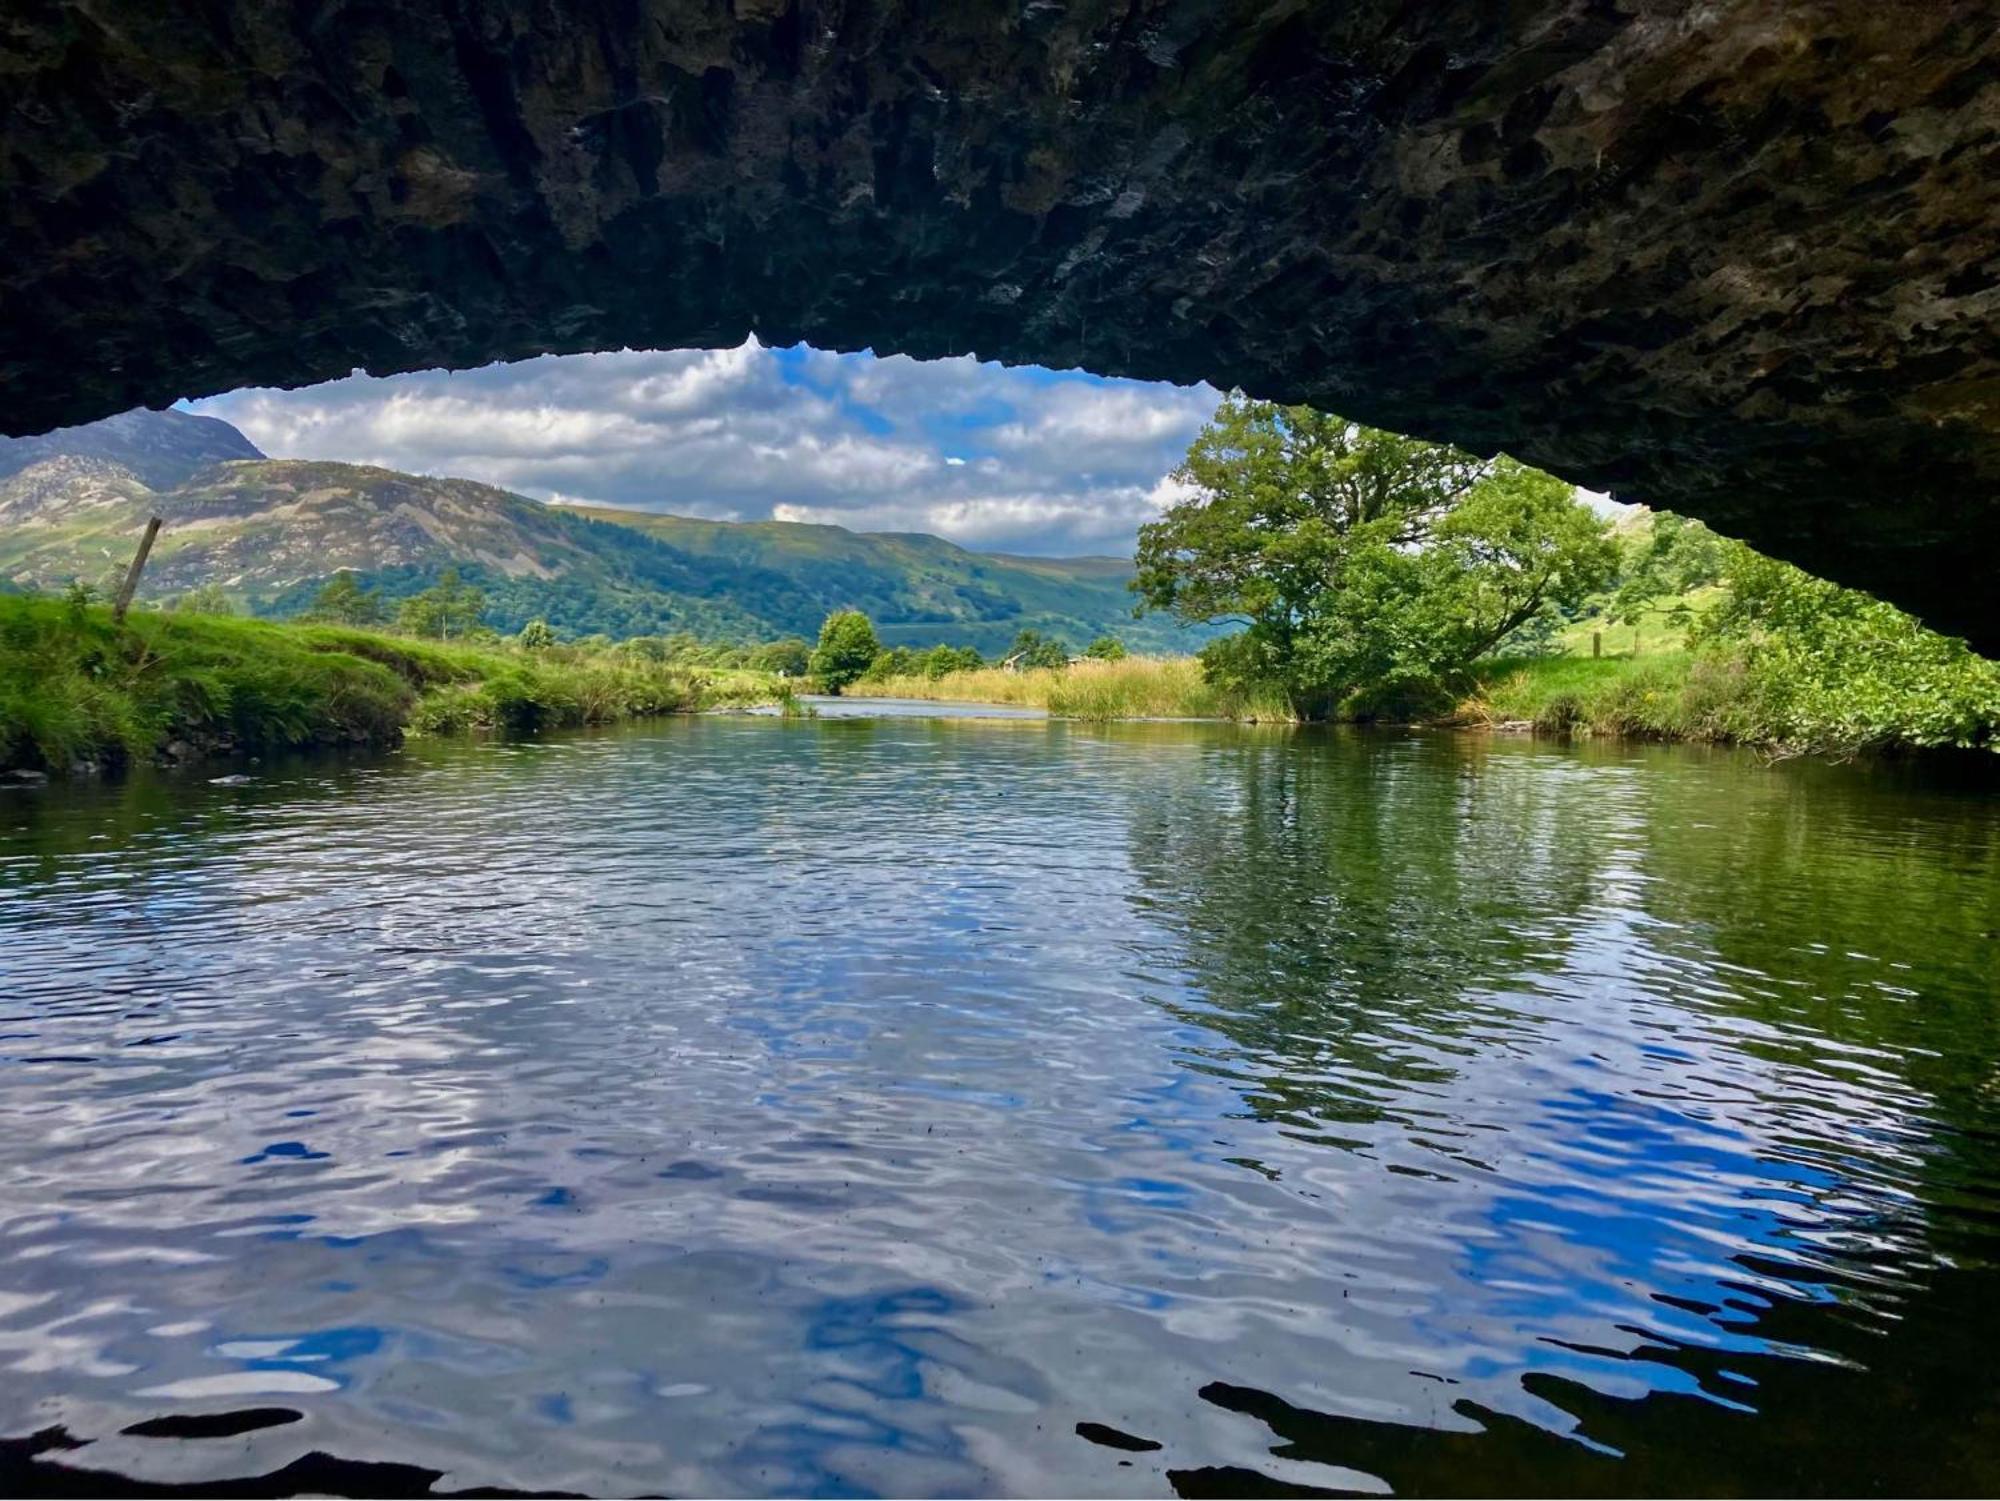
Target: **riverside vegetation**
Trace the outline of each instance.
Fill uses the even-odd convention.
[[[1615,528],[1577,502],[1569,486],[1503,457],[1490,461],[1311,410],[1230,399],[1199,436],[1176,475],[1193,493],[1141,532],[1135,588],[1145,609],[1169,611],[1186,624],[1238,626],[1198,658],[1056,663],[1025,672],[862,672],[855,691],[932,698],[987,698],[1091,718],[1196,716],[1410,721],[1752,744],[1779,751],[1830,755],[1929,747],[2000,749],[2000,668],[1887,604],[1760,555],[1683,518],[1640,511]]]
[[[146,760],[345,744],[393,744],[407,731],[436,734],[488,729],[515,733],[770,700],[785,694],[776,677],[756,670],[701,667],[621,646],[502,640],[489,631],[472,639],[429,640],[331,623],[281,623],[181,612],[135,611],[121,624],[79,589],[68,598],[0,597],[0,770],[85,771]]]
[[[61,770],[142,759],[479,730],[522,731],[792,698],[794,684],[850,695],[1006,703],[1082,719],[1378,720],[1737,743],[1825,755],[1946,746],[2000,750],[2000,667],[1888,605],[1757,554],[1682,518],[1640,510],[1608,525],[1558,480],[1503,457],[1490,461],[1311,410],[1229,399],[1175,473],[1190,495],[1142,530],[1132,585],[1139,608],[1216,635],[1197,657],[1139,656],[1105,633],[1076,655],[1060,638],[1026,626],[993,664],[969,642],[889,646],[863,610],[838,607],[824,618],[816,647],[797,636],[756,643],[706,641],[692,633],[571,639],[539,617],[500,637],[490,595],[449,567],[427,588],[399,597],[338,571],[290,624],[232,619],[228,593],[204,584],[117,625],[76,585],[67,599],[0,597],[0,768]]]

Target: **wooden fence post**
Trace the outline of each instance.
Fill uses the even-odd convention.
[[[153,516],[149,521],[137,551],[116,598],[113,613],[114,623],[120,624],[124,622],[142,573],[162,524],[161,517]]]
[[[1593,658],[1601,658],[1602,653],[1601,646],[1601,631],[1593,631],[1592,636]]]

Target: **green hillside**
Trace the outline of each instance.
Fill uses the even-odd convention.
[[[1129,562],[1111,558],[1048,559],[974,553],[927,534],[861,534],[836,527],[775,522],[738,524],[626,511],[553,507],[489,485],[341,463],[213,456],[257,451],[224,423],[188,430],[173,413],[133,413],[107,436],[102,423],[36,439],[26,452],[0,451],[0,588],[57,590],[75,579],[102,586],[121,571],[148,514],[166,521],[141,596],[160,599],[218,585],[247,613],[281,618],[301,612],[327,578],[345,570],[392,601],[419,592],[452,567],[487,592],[489,624],[508,632],[539,616],[570,636],[693,633],[706,639],[744,642],[813,633],[830,610],[848,605],[869,612],[886,644],[969,644],[992,654],[1026,627],[1080,644],[1108,632],[1141,649],[1186,650],[1201,639],[1159,618],[1132,619]]]

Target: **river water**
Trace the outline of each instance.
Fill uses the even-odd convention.
[[[261,766],[247,786],[169,779],[0,792],[0,1436],[65,1431],[8,1448],[5,1487],[48,1486],[55,1463],[145,1480],[348,1486],[362,1461],[419,1466],[396,1484],[630,1494],[1951,1492],[2000,1490],[2000,804],[1991,782],[1688,750],[1172,725],[1095,728],[1025,718],[700,718],[528,744],[424,745],[384,758]]]

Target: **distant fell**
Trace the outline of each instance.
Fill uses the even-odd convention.
[[[166,518],[141,594],[156,599],[218,584],[252,614],[298,614],[332,575],[346,570],[392,602],[426,587],[454,567],[489,595],[488,622],[509,633],[536,616],[573,635],[695,634],[706,639],[749,641],[815,633],[828,611],[849,606],[868,612],[889,645],[970,644],[990,655],[1025,628],[1060,636],[1079,648],[1098,635],[1116,634],[1138,650],[1186,650],[1201,638],[1159,618],[1132,619],[1131,563],[1115,558],[1045,558],[975,553],[924,533],[858,533],[834,526],[779,522],[734,523],[604,508],[556,507],[483,483],[336,462],[268,459],[229,424],[176,412],[139,412],[0,447],[0,587],[54,589],[78,578],[101,585],[124,564],[148,513]]]
[[[154,411],[141,408],[90,424],[23,438],[0,438],[0,480],[47,459],[59,457],[100,461],[120,466],[151,489],[168,489],[184,483],[197,472],[219,462],[262,459],[266,456],[232,425],[219,419],[172,410]]]

